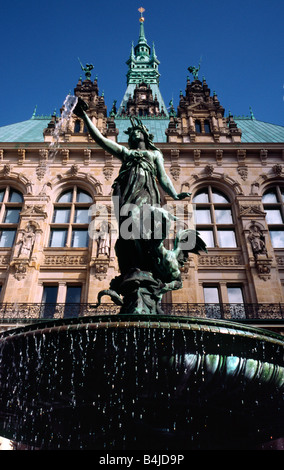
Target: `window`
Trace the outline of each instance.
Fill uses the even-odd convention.
[[[80,120],[76,120],[75,122],[74,129],[74,133],[80,133],[80,130],[81,124]]]
[[[228,285],[227,287],[227,291],[231,318],[246,318],[244,304],[242,289],[240,286],[232,286]]]
[[[219,285],[212,285],[204,286],[203,289],[205,307],[206,317],[209,318],[216,318],[229,317],[233,319],[241,319],[246,318],[243,295],[241,286],[227,284],[222,291],[222,293]]]
[[[64,318],[77,317],[78,317],[80,312],[81,294],[81,286],[68,285],[67,288],[64,313]]]
[[[271,188],[264,193],[262,200],[265,212],[266,212],[266,219],[268,226],[271,238],[272,246],[275,248],[284,248],[284,187],[276,186],[277,187]]]
[[[221,318],[220,298],[218,286],[206,286],[203,288],[204,294],[204,300],[205,304],[208,304],[205,306],[206,316],[208,318]]]
[[[196,133],[201,133],[201,125],[200,121],[196,120],[195,123],[195,127]]]
[[[42,301],[41,312],[41,317],[44,318],[53,318],[56,306],[58,290],[58,286],[45,285],[43,291]]]
[[[17,191],[10,187],[5,188],[0,190],[0,247],[4,248],[13,246],[17,229],[17,225],[19,221],[20,217],[20,213],[22,209],[23,197],[21,193]]]
[[[90,221],[89,208],[93,201],[91,196],[86,192],[75,186],[73,188],[63,192],[59,197],[54,205],[54,210],[52,219],[49,243],[49,247],[62,247],[66,246],[79,247],[87,247],[89,242],[88,227]]]
[[[205,120],[204,123],[204,130],[206,134],[211,133],[211,131],[210,124],[208,120]]]
[[[195,222],[197,229],[208,248],[216,247],[225,248],[231,248],[237,246],[231,205],[229,199],[220,191],[213,187],[210,186],[197,192],[193,198],[193,202],[195,205]]]

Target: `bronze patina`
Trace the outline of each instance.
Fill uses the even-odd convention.
[[[127,131],[129,148],[104,137],[91,120],[87,113],[88,105],[80,97],[74,111],[75,115],[83,119],[91,136],[99,146],[122,162],[118,176],[113,183],[113,196],[119,200],[116,216],[119,227],[119,235],[115,245],[115,249],[119,264],[120,274],[111,281],[110,289],[99,292],[99,303],[103,295],[110,295],[114,302],[122,306],[121,313],[134,313],[153,314],[162,313],[161,306],[161,300],[164,293],[182,288],[181,269],[190,251],[197,254],[202,250],[206,252],[206,246],[195,230],[189,229],[181,230],[176,236],[173,249],[169,250],[164,247],[164,240],[168,237],[170,223],[175,217],[168,211],[161,207],[161,200],[158,185],[174,200],[180,200],[191,197],[189,192],[177,193],[165,170],[163,155],[160,149],[153,144],[153,137],[143,123],[136,117],[130,117],[131,125]],[[132,235],[124,234],[122,229],[131,216]],[[143,223],[141,220],[143,213]]]

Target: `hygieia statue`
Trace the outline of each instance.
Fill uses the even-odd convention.
[[[132,126],[125,132],[128,136],[128,148],[104,137],[95,126],[87,114],[88,105],[78,97],[78,103],[73,111],[78,117],[83,119],[91,136],[100,147],[120,160],[122,164],[118,175],[113,184],[113,196],[118,203],[118,207],[115,206],[115,213],[118,223],[119,233],[115,248],[119,266],[120,274],[111,281],[109,289],[100,292],[98,298],[98,306],[103,295],[109,295],[115,303],[122,306],[121,313],[135,313],[152,314],[163,313],[161,307],[161,300],[164,293],[181,288],[182,284],[180,268],[185,264],[189,251],[198,254],[201,250],[206,251],[206,246],[195,230],[191,229],[181,230],[175,237],[173,250],[165,249],[164,240],[168,237],[171,220],[176,217],[161,206],[161,200],[157,182],[166,193],[175,200],[181,200],[191,196],[188,192],[177,193],[170,179],[165,171],[162,152],[154,145],[152,136],[140,120],[134,117],[130,118]]]

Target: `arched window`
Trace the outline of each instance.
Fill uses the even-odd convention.
[[[0,190],[0,247],[12,247],[14,243],[21,210],[22,210],[23,198],[22,194],[11,187],[7,187]]]
[[[227,196],[212,186],[209,186],[198,191],[192,200],[195,206],[194,212],[195,214],[195,222],[197,230],[200,234],[201,238],[204,240],[208,248],[213,247],[229,248],[237,246],[231,204]]]
[[[196,120],[195,123],[195,129],[197,133],[201,133],[201,124],[199,120]]]
[[[271,238],[272,246],[275,248],[284,248],[284,187],[277,186],[267,190],[264,194],[262,198],[264,209],[266,213],[266,219],[268,226]]]
[[[63,192],[59,197],[54,205],[54,209],[50,233],[49,246],[52,247],[87,247],[89,242],[88,227],[90,220],[89,213],[88,215],[89,208],[93,201],[91,196],[87,192],[82,190],[76,186]]]

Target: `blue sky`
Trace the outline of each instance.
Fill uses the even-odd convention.
[[[160,65],[160,88],[166,104],[173,98],[175,108],[178,104],[180,90],[185,91],[189,65],[197,65],[202,56],[200,78],[204,76],[212,92],[216,92],[226,114],[230,111],[235,115],[249,115],[250,106],[257,119],[284,126],[284,33],[283,29],[284,11],[284,0],[194,0],[148,1],[124,0],[118,1],[74,0],[25,1],[14,0],[1,5],[1,72],[0,77],[1,101],[0,126],[30,119],[36,105],[38,115],[50,115],[56,109],[58,113],[66,95],[74,89],[81,74],[78,56],[84,64],[90,63],[94,64],[93,76],[98,75],[99,94],[104,93],[109,112],[114,99],[119,105],[125,91],[127,67],[125,63],[129,57],[132,40],[136,44],[139,33],[139,6],[145,7],[145,34],[150,47],[154,41]]]

